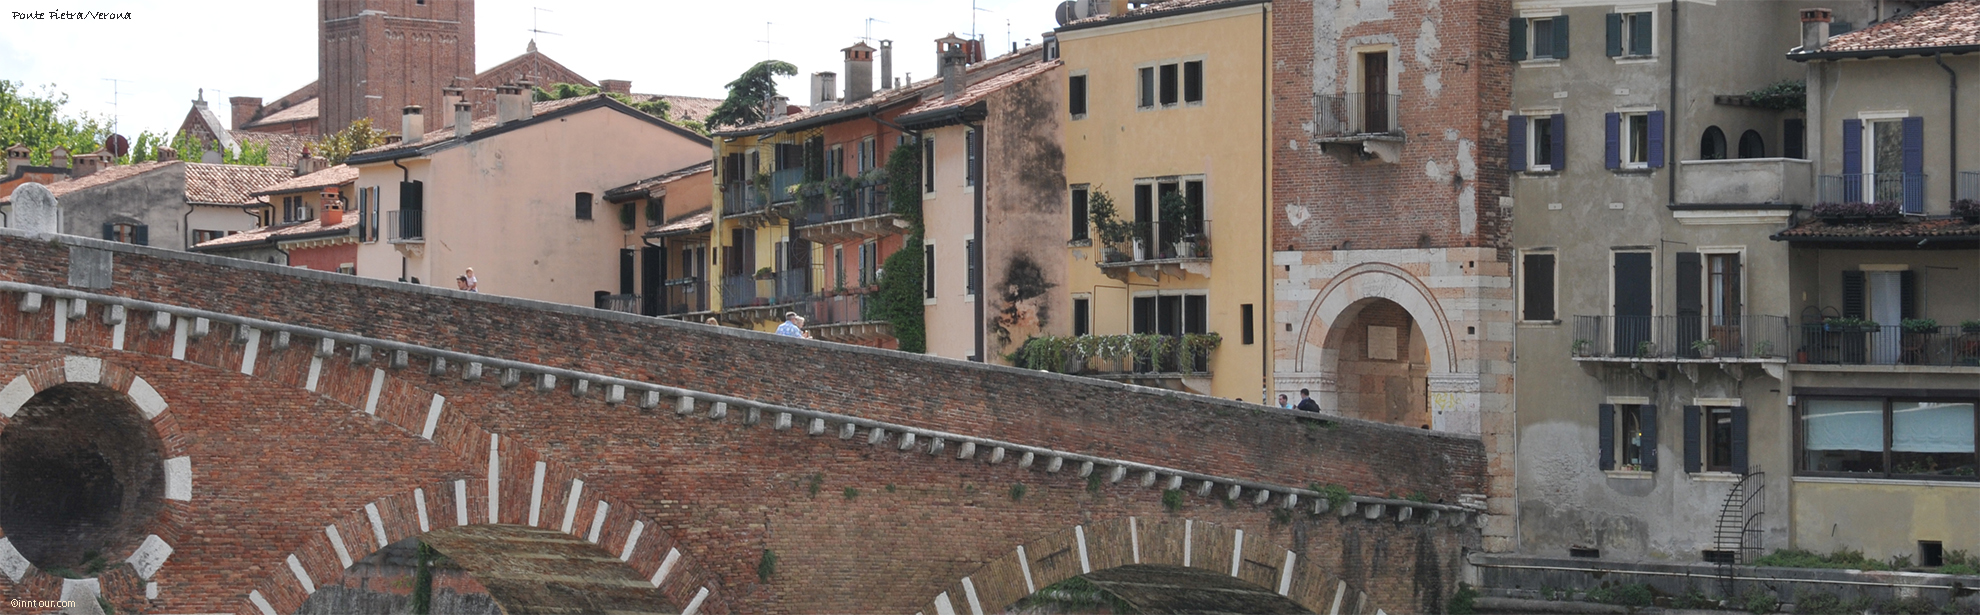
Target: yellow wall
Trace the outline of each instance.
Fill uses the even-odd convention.
[[[740,221],[726,217],[723,187],[733,182],[753,182],[755,173],[770,173],[774,171],[775,155],[773,143],[802,142],[794,137],[763,139],[753,136],[736,138],[732,141],[719,137],[715,138],[714,161],[718,174],[714,178],[713,198],[716,223],[710,249],[710,259],[722,259],[722,250],[733,243],[733,229],[746,228]],[[788,222],[779,223],[755,229],[755,266],[750,273],[765,266],[777,271],[775,245],[790,238]],[[758,164],[751,177],[731,178],[721,176],[724,156],[737,153],[747,156],[752,151],[758,152]],[[710,309],[718,312],[722,311],[723,283],[729,264],[718,261],[709,265]],[[772,281],[757,281],[759,297],[774,290]],[[755,330],[774,331],[779,321],[753,324]],[[822,257],[818,246],[813,247],[814,268]]]
[[[1094,334],[1119,334],[1131,331],[1131,296],[1148,292],[1201,291],[1207,293],[1208,329],[1224,337],[1211,359],[1211,395],[1259,402],[1270,333],[1264,325],[1269,306],[1263,276],[1268,257],[1263,205],[1269,201],[1263,128],[1269,112],[1265,98],[1268,4],[1240,7],[1060,33],[1063,78],[1084,73],[1088,81],[1088,115],[1065,123],[1066,179],[1070,185],[1086,184],[1111,195],[1122,218],[1132,219],[1135,179],[1176,175],[1205,176],[1205,207],[1211,246],[1210,275],[1153,280],[1136,276],[1127,285],[1100,272],[1098,239],[1091,247],[1070,246],[1070,294],[1092,296]],[[1137,110],[1139,65],[1203,59],[1205,100],[1200,104]],[[1254,305],[1256,334],[1253,345],[1242,345],[1241,304]]]
[[[1824,553],[1843,548],[1861,550],[1868,558],[1886,560],[1896,555],[1910,555],[1914,563],[1918,563],[1918,541],[1940,541],[1946,550],[1980,551],[1980,484],[1927,485],[1811,482],[1798,478],[1793,485],[1794,547]]]

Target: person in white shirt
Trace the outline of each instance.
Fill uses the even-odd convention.
[[[776,331],[778,335],[803,338],[808,339],[812,337],[802,329],[805,319],[794,312],[787,312],[785,322],[779,325]]]
[[[473,269],[470,267],[465,270],[464,278],[466,283],[464,290],[471,292],[478,292],[478,282]]]

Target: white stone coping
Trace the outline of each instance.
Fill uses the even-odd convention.
[[[656,392],[667,395],[791,415],[839,424],[844,428],[864,429],[948,442],[977,444],[977,448],[1001,448],[1060,460],[1123,468],[1131,472],[1149,472],[1207,484],[1225,485],[1243,491],[1264,491],[1285,496],[1313,498],[1318,502],[1326,502],[1325,494],[1312,490],[1189,471],[1143,463],[1074,453],[816,410],[761,403],[752,400],[517,361],[469,354],[295,325],[128,298],[0,280],[0,292],[45,294],[53,297],[77,299],[188,318],[206,319],[273,332],[283,332],[355,346],[367,346],[386,351],[399,351],[466,364],[481,364],[491,368],[515,370],[563,381],[587,381],[604,385],[618,385],[634,391]],[[1457,513],[1455,522],[1480,516],[1483,509],[1456,505],[1351,495],[1354,503],[1443,511]],[[1266,413],[1274,409],[1246,406]]]

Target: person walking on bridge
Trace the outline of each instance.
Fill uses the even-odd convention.
[[[1302,397],[1295,408],[1304,411],[1317,413],[1322,411],[1315,400],[1311,399],[1309,389],[1303,388],[1300,391]]]
[[[777,335],[810,339],[811,335],[803,330],[804,317],[800,316],[794,312],[787,312],[785,322],[779,325],[776,331]]]

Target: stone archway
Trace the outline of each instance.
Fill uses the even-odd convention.
[[[1459,344],[1457,327],[1435,292],[1411,271],[1389,263],[1365,263],[1348,267],[1329,279],[1308,306],[1296,336],[1291,339],[1292,371],[1275,373],[1276,388],[1294,398],[1300,388],[1311,388],[1324,412],[1337,413],[1341,407],[1339,373],[1341,328],[1349,327],[1371,300],[1384,300],[1401,308],[1421,331],[1424,357],[1427,364],[1425,394],[1432,430],[1478,435],[1484,390],[1481,377],[1475,370],[1477,349],[1471,344]],[[1478,334],[1475,323],[1466,335]]]
[[[1323,407],[1342,416],[1407,427],[1429,427],[1432,423],[1428,394],[1429,356],[1427,345],[1431,332],[1397,303],[1383,298],[1366,298],[1352,304],[1338,316],[1337,325],[1328,328],[1325,345],[1334,361],[1326,371],[1334,375],[1334,390],[1329,392],[1332,403]]]
[[[1248,536],[1243,529],[1186,519],[1148,519],[1124,517],[1082,525],[1031,540],[989,562],[936,596],[921,615],[983,615],[997,613],[1044,588],[1079,575],[1148,613],[1201,613],[1212,604],[1235,613],[1312,613],[1370,615],[1378,612],[1364,591],[1302,559],[1293,550]]]
[[[303,614],[402,611],[414,600],[407,587],[419,588],[422,573],[434,612],[528,613],[623,613],[630,615],[682,613],[682,606],[666,598],[632,567],[616,558],[602,546],[555,530],[508,524],[480,524],[439,529],[402,540],[356,560],[340,579],[325,579],[296,612]],[[422,554],[421,543],[431,550]]]

